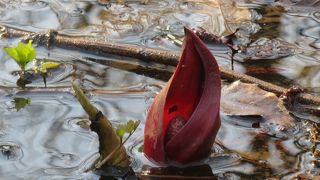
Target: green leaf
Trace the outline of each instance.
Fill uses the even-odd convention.
[[[128,124],[121,124],[117,127],[116,131],[117,135],[121,138],[126,134],[124,133],[128,133],[129,135],[130,136],[137,128],[140,123],[140,121],[136,121],[130,120],[126,123]]]
[[[38,67],[37,63],[38,64],[36,60],[33,61],[33,66],[35,67],[31,68],[36,72],[38,72],[38,71],[43,74],[46,74],[47,73],[49,69],[53,69],[57,68],[62,64],[60,63],[59,63],[51,61],[47,61],[44,59],[43,59]]]
[[[126,132],[129,133],[133,133],[137,128],[140,123],[139,119],[138,121],[129,120],[127,123]]]
[[[126,132],[126,127],[128,127],[124,124],[120,124],[117,128],[116,130],[116,134],[121,138],[123,137]]]
[[[135,126],[135,122],[132,120],[131,120],[127,122],[126,131],[128,133],[130,133],[134,131]]]
[[[138,121],[135,121],[135,129],[134,127],[135,131],[139,125],[141,121],[140,120],[136,120]]]
[[[32,46],[32,41],[30,40],[27,45],[21,42],[19,42],[17,46],[9,48],[9,47],[4,48],[4,50],[11,58],[15,60],[22,70],[25,70],[25,66],[34,59],[36,58],[36,52],[34,48]]]
[[[19,59],[18,53],[15,48],[11,48],[5,47],[4,50],[9,56],[17,62],[18,60],[19,62],[20,57]]]
[[[32,41],[30,39],[26,47],[26,51],[25,49],[27,56],[27,58],[26,58],[28,61],[29,62],[36,58],[36,52],[32,45]]]
[[[48,69],[53,69],[58,68],[61,64],[62,63],[53,62],[50,61],[46,62],[42,62],[40,68],[42,70],[46,72],[47,72]]]
[[[20,97],[15,97],[14,100],[16,110],[18,111],[23,108],[24,108],[29,105],[31,104],[31,100],[26,98]]]

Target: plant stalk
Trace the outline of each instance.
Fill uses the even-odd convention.
[[[99,137],[99,141],[100,145],[99,144],[100,161],[108,157],[108,161],[104,162],[104,163],[99,165],[99,167],[103,166],[103,165],[123,167],[129,167],[130,163],[129,158],[124,147],[120,139],[117,135],[111,124],[105,116],[96,108],[91,104],[89,100],[80,88],[72,82],[72,85],[76,96],[83,108],[87,113],[91,122],[90,128],[97,133]]]

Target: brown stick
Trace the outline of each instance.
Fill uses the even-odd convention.
[[[82,37],[81,38],[64,36],[65,35],[52,35],[52,31],[50,31],[46,34],[37,34],[41,36],[39,44],[45,45],[49,42],[53,43],[56,47],[65,47],[75,49],[83,50],[87,50],[95,52],[112,54],[129,57],[136,58],[149,62],[154,62],[167,65],[177,65],[179,58],[178,54],[166,51],[130,45],[98,41],[90,38],[86,39]],[[279,96],[286,92],[287,89],[244,74],[235,72],[222,67],[220,67],[221,77],[230,81],[234,81],[239,80],[243,82],[251,83],[255,83],[261,88],[267,91],[272,92]],[[32,36],[36,35],[35,33],[12,29],[10,28],[6,28],[5,32],[2,33],[1,37],[20,37],[24,36],[28,37],[32,39]],[[320,97],[304,93],[302,93],[297,96],[297,100],[303,104],[320,105]]]
[[[60,35],[51,35],[57,33],[51,30],[50,30],[45,34],[35,33],[7,28],[5,32],[0,37],[8,37],[6,38],[15,37],[26,37],[26,39],[33,39],[39,40],[38,44],[48,46],[47,42],[48,43],[53,44],[58,47],[70,48],[75,49],[85,50],[93,52],[113,54],[123,56],[129,57],[136,58],[146,61],[150,61],[162,64],[173,65],[177,65],[177,59],[179,58],[179,54],[175,54],[167,51],[161,51],[154,49],[135,46],[123,44],[112,43],[108,42],[103,42],[90,38],[86,39],[82,37],[81,38],[77,37],[71,37]]]

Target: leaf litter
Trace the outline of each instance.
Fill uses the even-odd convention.
[[[295,119],[291,116],[289,111],[286,108],[282,100],[277,97],[274,93],[268,92],[260,88],[255,84],[244,83],[237,81],[229,85],[224,86],[222,89],[221,106],[221,110],[223,114],[229,117],[228,119],[231,121],[241,125],[241,124],[238,120],[246,121],[253,127],[259,128],[261,132],[272,136],[281,137],[286,137],[294,132],[296,127],[295,124]]]

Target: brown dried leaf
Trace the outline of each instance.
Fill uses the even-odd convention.
[[[297,48],[293,45],[279,39],[260,38],[254,42],[249,45],[242,53],[238,53],[236,57],[234,58],[240,61],[253,60],[263,60],[261,61],[268,59],[277,59],[281,57],[284,57],[289,56],[294,54]]]
[[[246,29],[248,27],[253,27],[257,26],[252,22],[252,15],[250,10],[251,9],[242,7],[237,4],[237,1],[223,0],[217,0],[220,10],[220,17],[223,21],[223,23],[219,23],[220,26],[224,24],[226,29],[225,30],[224,34],[230,34],[234,32],[238,28],[242,29]],[[213,29],[211,28],[206,28],[209,29]],[[242,33],[238,34],[239,35]]]
[[[292,130],[295,125],[294,119],[291,116],[281,100],[273,93],[261,89],[255,84],[244,83],[237,81],[227,86],[224,86],[222,90],[221,108],[222,112],[229,116],[261,116],[265,121],[261,125],[263,131],[269,134],[275,134]]]

